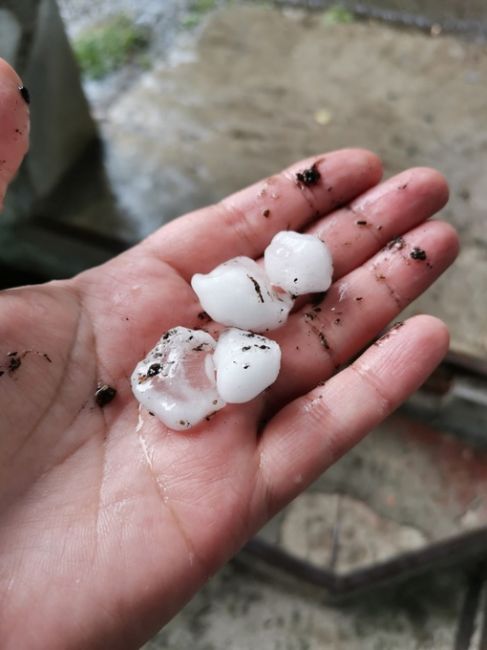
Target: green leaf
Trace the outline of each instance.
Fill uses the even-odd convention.
[[[354,22],[354,14],[342,5],[335,5],[326,10],[323,14],[323,21],[325,25],[348,24]]]

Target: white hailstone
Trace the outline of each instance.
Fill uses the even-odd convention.
[[[291,295],[272,287],[263,269],[253,260],[247,257],[241,256],[232,259],[218,266],[207,275],[199,274],[194,275],[191,281],[192,286],[203,308],[213,320],[225,325],[260,332],[278,328],[286,321],[293,304]]]
[[[281,231],[275,235],[270,244],[265,251],[265,270],[272,284],[276,285],[295,295],[326,291],[332,283],[333,267],[332,258],[328,248],[317,236],[289,231]]]
[[[136,398],[145,408],[156,416],[168,427],[175,430],[185,430],[199,423],[206,417],[225,406],[216,389],[215,370],[212,357],[216,344],[214,339],[203,330],[193,330],[182,327],[177,327],[165,333],[157,344],[148,354],[144,360],[138,363],[131,377],[132,390]]]
[[[219,338],[214,355],[217,378],[217,388],[221,398],[228,403],[244,403],[254,398],[275,381],[279,373],[281,357],[281,351],[279,345],[274,341],[247,331],[232,328],[224,331]]]

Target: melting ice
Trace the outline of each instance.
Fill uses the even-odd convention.
[[[281,351],[279,346],[276,342],[248,331],[233,328],[224,331],[219,338],[214,355],[214,360],[217,376],[217,388],[220,396],[226,403],[242,403],[253,399],[276,380],[280,369]]]
[[[198,297],[203,308],[213,320],[227,326],[236,327],[257,332],[262,332],[280,327],[286,321],[293,304],[291,296],[287,293],[273,288],[263,269],[253,260],[247,257],[241,256],[232,259],[218,266],[207,275],[197,274],[193,276],[191,284]]]
[[[289,231],[283,231],[276,234],[265,251],[265,270],[272,284],[276,285],[294,295],[325,291],[331,286],[333,271],[332,258],[329,249],[317,236]]]
[[[155,415],[167,426],[175,430],[184,430],[196,425],[206,417],[225,406],[216,389],[215,370],[212,357],[216,344],[213,338],[203,330],[194,330],[181,327],[177,327],[166,332],[156,345],[136,367],[131,377],[132,390],[138,401],[149,411]]]

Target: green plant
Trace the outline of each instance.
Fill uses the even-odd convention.
[[[182,21],[182,26],[189,29],[196,27],[201,21],[205,14],[214,9],[218,4],[218,0],[193,0],[189,6],[189,11]]]
[[[113,71],[132,60],[148,45],[149,39],[147,30],[135,24],[129,17],[121,14],[113,17],[95,27],[88,30],[79,36],[74,43],[74,49],[77,59],[82,71],[87,77],[100,78]]]
[[[194,0],[191,4],[191,10],[197,12],[204,13],[209,11],[215,8],[217,4],[218,0]]]
[[[348,24],[354,21],[354,14],[342,5],[338,4],[334,5],[324,12],[323,17],[323,22],[327,25]]]

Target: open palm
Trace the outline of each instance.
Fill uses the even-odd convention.
[[[343,370],[337,372],[450,264],[457,252],[457,236],[447,224],[426,221],[447,200],[447,188],[440,174],[428,169],[410,170],[380,185],[380,163],[372,153],[348,149],[303,162],[213,206],[174,221],[130,251],[71,280],[7,291],[0,294],[0,547],[0,636],[4,648],[136,648],[172,615],[268,519],[381,420],[423,382],[447,350],[448,336],[443,324],[428,316],[415,317],[396,329]],[[244,406],[229,406],[192,432],[174,433],[136,405],[128,381],[135,364],[168,328],[178,325],[211,330],[188,283],[194,272],[206,272],[229,257],[246,254],[258,260],[274,233],[286,228],[316,232],[326,239],[335,260],[335,283],[319,305],[301,304],[285,327],[272,333],[283,349],[283,364],[278,382],[259,398]],[[9,138],[10,129],[26,125],[27,110],[17,91],[18,81],[10,69],[0,64],[0,151],[9,164],[0,182],[8,183],[24,152],[26,140]],[[116,398],[102,409],[93,396],[99,382],[117,388]],[[296,173],[316,162],[321,179],[309,188],[296,181]],[[410,257],[415,246],[426,252],[426,260]]]

